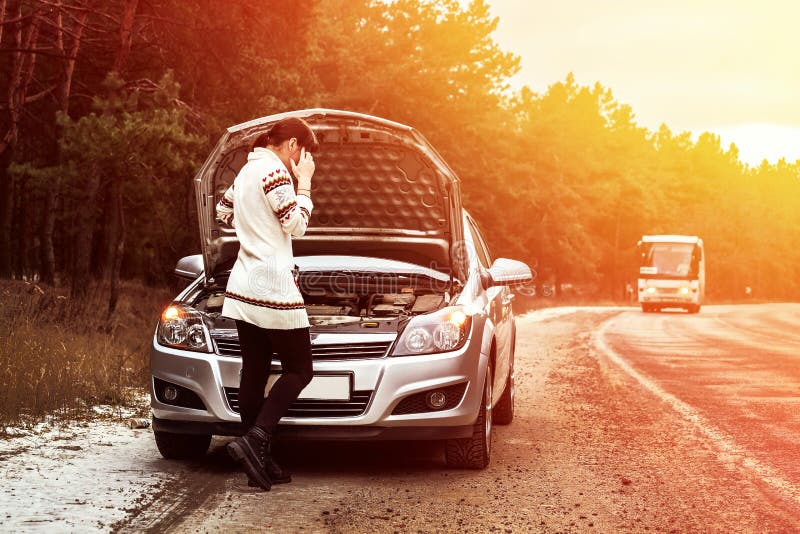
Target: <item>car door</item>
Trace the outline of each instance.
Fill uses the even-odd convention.
[[[494,397],[499,398],[503,391],[510,369],[512,325],[511,302],[513,295],[507,286],[494,286],[486,290],[488,305],[487,313],[490,319],[495,326],[496,356],[493,387]],[[483,269],[488,269],[491,265],[492,259],[487,246],[476,224],[471,217],[467,217],[468,226],[474,244],[478,262]]]

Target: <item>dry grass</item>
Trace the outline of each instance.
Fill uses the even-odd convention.
[[[100,286],[92,287],[84,299],[73,301],[64,291],[19,281],[0,281],[2,304],[0,308],[0,434],[9,425],[30,425],[49,415],[70,419],[81,418],[92,404],[124,405],[133,403],[135,394],[147,386],[149,374],[149,350],[156,321],[160,310],[174,294],[170,288],[153,288],[135,283],[124,283],[116,312],[110,320],[106,318],[108,290]]]

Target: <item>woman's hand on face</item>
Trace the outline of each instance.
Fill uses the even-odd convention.
[[[298,188],[310,189],[311,180],[315,170],[315,164],[312,156],[310,152],[306,152],[305,148],[301,148],[300,158],[296,164],[294,160],[290,160],[292,169],[291,170],[298,182]]]

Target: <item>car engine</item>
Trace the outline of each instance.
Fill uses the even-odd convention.
[[[321,326],[365,322],[370,320],[383,321],[400,319],[407,316],[430,312],[440,308],[446,304],[446,294],[431,292],[422,292],[418,294],[411,288],[403,288],[400,293],[348,293],[317,289],[303,295],[311,326],[319,325]],[[213,317],[219,316],[224,300],[224,291],[215,291],[214,293],[203,295],[195,304],[195,308]]]

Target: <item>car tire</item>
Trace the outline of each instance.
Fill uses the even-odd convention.
[[[203,457],[207,451],[211,441],[211,435],[199,434],[178,434],[159,431],[154,431],[155,440],[158,450],[165,459],[173,459],[180,460],[197,459]]]
[[[701,306],[699,305],[692,305],[688,307],[687,308],[688,313],[692,314],[696,314],[700,312]]]
[[[477,418],[473,426],[473,433],[471,437],[467,438],[446,440],[445,445],[446,466],[454,468],[482,469],[489,465],[491,449],[492,425],[492,409],[491,405],[492,393],[492,373],[491,366],[487,364],[487,368],[481,403]]]

